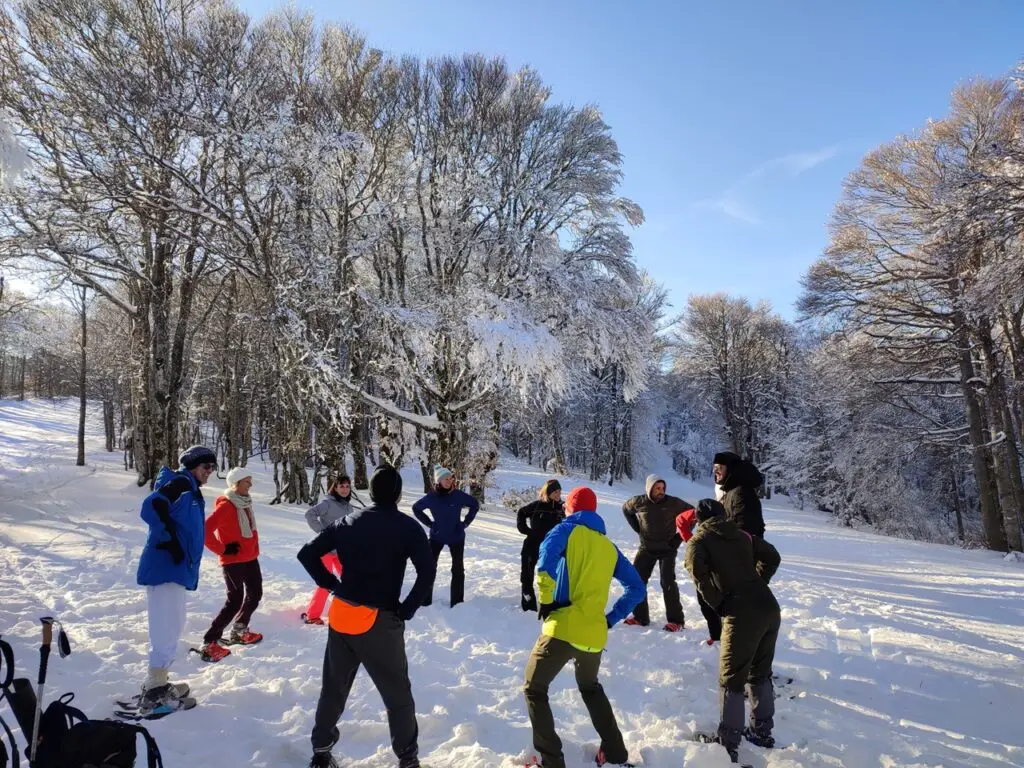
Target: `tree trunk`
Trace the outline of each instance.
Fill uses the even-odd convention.
[[[79,417],[77,441],[77,451],[76,466],[85,466],[85,435],[87,400],[87,305],[86,301],[87,295],[86,287],[80,286],[80,329],[81,333],[80,346],[79,397]]]
[[[115,451],[116,436],[114,403],[108,399],[103,399],[103,415],[105,442],[105,450],[109,453]]]
[[[24,402],[25,398],[26,361],[26,356],[24,353],[21,355],[20,364],[19,389],[19,401]]]
[[[354,416],[349,435],[350,448],[353,456],[353,487],[358,490],[364,490],[369,488],[367,469],[366,454],[366,448],[364,440],[364,420],[361,414],[357,412]]]

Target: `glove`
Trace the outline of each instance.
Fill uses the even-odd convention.
[[[404,621],[408,621],[413,618],[417,610],[418,607],[408,601],[401,603],[397,612],[398,616]]]
[[[550,603],[541,603],[539,606],[538,613],[539,617],[542,621],[547,619],[551,614],[558,610],[569,607],[572,603],[565,603],[554,602]]]
[[[240,550],[240,544],[237,542],[230,542],[225,545],[223,554],[230,556],[237,555]]]
[[[156,545],[156,549],[162,549],[167,551],[172,560],[175,565],[181,564],[185,558],[185,554],[182,547],[175,534],[173,532],[169,540]]]
[[[606,616],[606,620],[607,628],[610,629],[612,628],[614,624],[612,620],[609,616]]]

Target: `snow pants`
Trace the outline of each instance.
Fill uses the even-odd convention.
[[[225,603],[213,621],[211,626],[204,636],[204,644],[220,640],[227,625],[234,622],[247,627],[252,616],[261,601],[263,591],[261,570],[257,559],[251,561],[227,564],[222,566],[227,591]]]
[[[464,552],[465,546],[464,542],[445,544],[431,538],[430,543],[436,566],[443,549],[447,546],[452,560],[451,575],[450,602],[451,608],[464,601],[465,578],[464,559]],[[432,604],[432,593],[424,602],[424,607]]]
[[[316,711],[311,740],[314,752],[330,751],[339,738],[337,723],[343,712],[358,670],[362,665],[380,694],[386,708],[392,747],[401,768],[418,765],[418,730],[404,641],[404,623],[393,611],[380,610],[372,627],[364,634],[350,635],[330,629],[325,653],[321,693]]]
[[[777,603],[773,607],[744,606],[723,617],[720,656],[720,721],[718,734],[722,744],[730,749],[738,748],[743,730],[745,698],[750,700],[750,729],[769,734],[774,726],[774,692],[772,680],[772,665],[782,618]]]
[[[548,696],[549,685],[570,660],[574,661],[577,684],[593,724],[601,739],[601,747],[609,764],[619,764],[627,762],[628,754],[611,705],[598,679],[602,653],[581,651],[565,641],[542,634],[535,644],[527,663],[524,688],[534,745],[545,768],[562,768],[566,766],[561,743],[556,731]]]
[[[540,543],[527,539],[522,546],[521,555],[521,606],[523,611],[536,611],[538,607],[535,590],[535,582],[536,566],[539,559],[539,549]]]
[[[653,552],[642,548],[637,552],[633,563],[646,587],[656,564],[659,568],[660,578],[666,609],[666,622],[684,625],[685,620],[676,577],[676,550],[665,552]],[[642,626],[650,623],[649,604],[645,594],[644,600],[633,609],[633,616]]]
[[[177,649],[186,621],[186,588],[176,583],[167,583],[155,586],[147,586],[147,608],[150,645],[149,667],[164,670],[170,667],[176,657]]]

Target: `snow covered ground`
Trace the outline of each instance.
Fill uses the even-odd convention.
[[[756,766],[1024,766],[1024,567],[993,554],[898,540],[837,528],[821,514],[795,511],[775,501],[766,505],[768,536],[784,556],[773,587],[785,611],[775,670],[796,680],[779,698],[776,736],[783,747],[770,752],[743,745],[740,757]],[[86,467],[73,467],[76,411],[72,404],[2,402],[0,406],[0,631],[15,647],[19,674],[35,678],[40,616],[52,613],[65,622],[75,650],[69,658],[51,660],[46,696],[75,690],[75,703],[95,718],[110,715],[112,699],[136,692],[146,666],[144,592],[135,585],[136,561],[145,537],[137,509],[144,493],[120,467],[120,454],[103,454],[100,423],[91,423]],[[467,604],[447,608],[448,555],[442,556],[435,602],[408,624],[407,641],[421,733],[421,755],[432,768],[513,768],[532,752],[522,689],[523,666],[540,625],[518,607],[518,554],[521,541],[509,512],[493,502],[476,518],[467,543]],[[274,767],[306,765],[326,631],[297,621],[312,586],[294,556],[310,535],[299,507],[266,506],[271,480],[261,475],[255,488],[266,597],[251,626],[267,636],[261,645],[240,650],[217,665],[203,664],[183,646],[171,676],[191,682],[200,707],[150,724],[169,768],[244,765]],[[679,567],[689,628],[678,634],[619,626],[611,632],[603,677],[633,756],[641,766],[727,766],[723,750],[688,742],[695,729],[712,729],[717,723],[717,651],[701,644],[706,635],[691,585]],[[383,707],[365,675],[359,676],[342,723],[337,755],[351,768],[392,766]],[[551,696],[570,765],[584,766],[596,740],[569,669],[558,680]],[[190,597],[187,642],[195,645],[224,598],[217,560],[207,555],[198,592]],[[627,496],[643,489],[633,485],[597,489],[611,537],[630,555],[636,543],[618,508]],[[496,476],[502,488],[536,487],[545,478],[538,470],[506,462]],[[711,491],[670,476],[669,491],[694,502]],[[654,578],[651,587],[653,620],[664,617]],[[407,477],[406,507],[417,497],[414,470]]]

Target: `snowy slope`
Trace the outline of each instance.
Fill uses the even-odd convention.
[[[755,766],[1024,766],[1020,721],[1024,700],[1024,569],[993,554],[902,541],[836,528],[827,518],[770,504],[765,508],[770,539],[783,554],[783,565],[773,586],[785,612],[775,671],[796,678],[778,701],[777,739],[790,747],[767,752],[744,745],[740,755]],[[145,670],[146,632],[143,591],[135,585],[135,564],[145,536],[137,509],[143,493],[120,467],[120,454],[103,454],[98,423],[92,425],[87,467],[73,467],[76,410],[69,404],[0,402],[0,632],[15,645],[20,674],[35,678],[40,616],[52,612],[64,621],[75,647],[71,657],[51,661],[47,696],[73,689],[77,704],[95,718],[109,715],[111,699],[136,692]],[[530,753],[530,736],[521,689],[524,664],[540,625],[518,609],[518,535],[508,512],[491,504],[470,528],[467,546],[468,602],[452,611],[447,606],[447,554],[442,557],[435,603],[409,623],[407,637],[424,760],[434,768],[513,767]],[[260,478],[255,489],[266,597],[252,624],[268,638],[212,666],[182,653],[171,674],[191,682],[201,706],[150,724],[169,766],[304,766],[319,684],[325,630],[297,622],[311,587],[294,554],[309,537],[300,508],[265,505],[270,479]],[[724,751],[689,743],[692,731],[716,726],[717,652],[700,643],[706,636],[690,583],[680,567],[680,581],[690,628],[677,635],[620,626],[611,632],[603,678],[634,758],[644,766],[725,766]],[[353,768],[393,766],[382,704],[364,675],[359,676],[342,723],[338,753]],[[567,669],[551,693],[570,765],[582,766],[596,739]],[[187,640],[196,644],[224,597],[217,560],[207,556],[198,592],[190,597]],[[642,489],[637,485],[597,489],[611,537],[630,555],[636,543],[618,509],[625,497]],[[504,488],[538,486],[544,476],[532,468],[505,463],[497,477]],[[670,491],[694,501],[711,491],[670,477]],[[655,578],[651,588],[653,620],[664,618]],[[416,496],[415,472],[407,473],[406,507]]]

